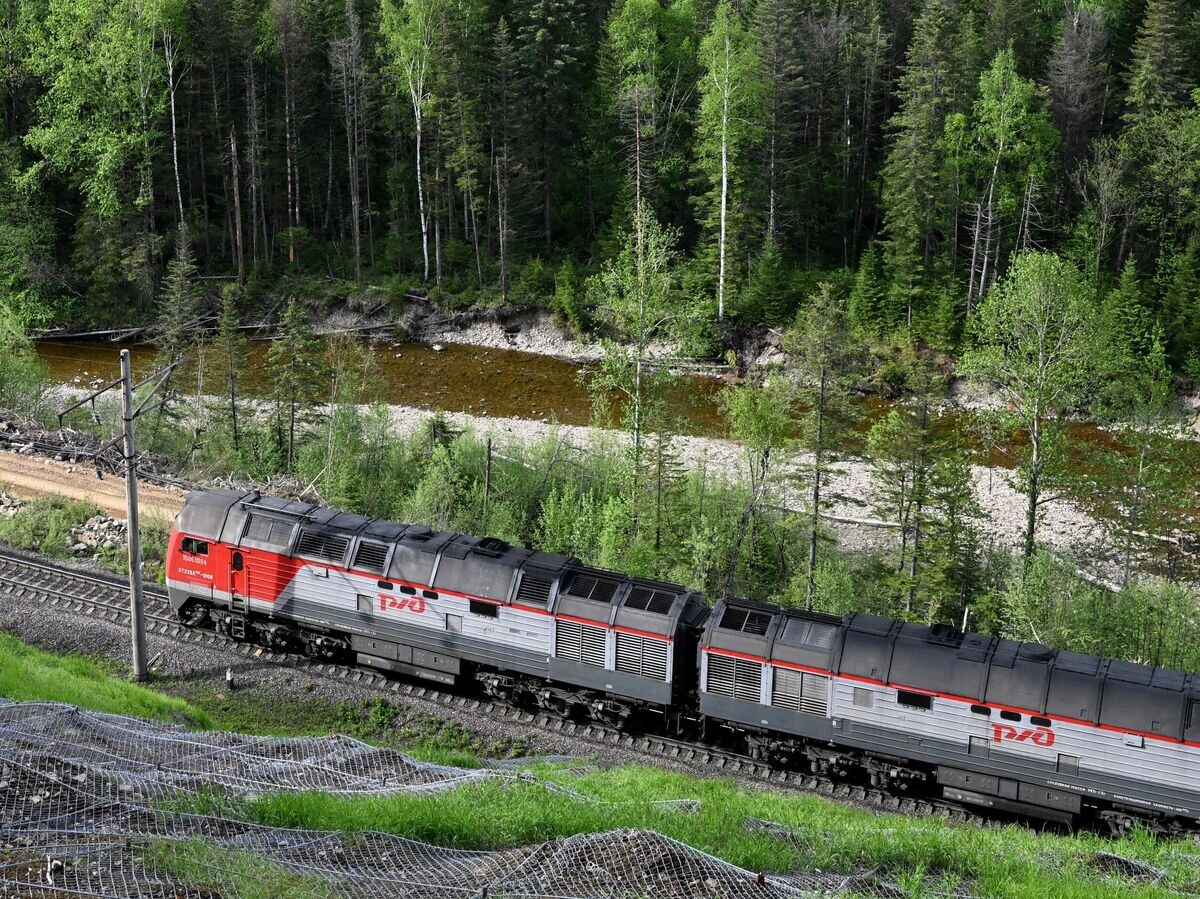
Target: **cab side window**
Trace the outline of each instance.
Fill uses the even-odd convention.
[[[189,537],[185,537],[181,543],[181,548],[182,552],[201,556],[208,556],[209,546],[207,541]]]

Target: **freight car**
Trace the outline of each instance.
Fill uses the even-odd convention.
[[[248,493],[204,491],[190,494],[171,534],[166,567],[171,604],[182,621],[236,638],[448,684],[475,683],[492,696],[622,727],[726,744],[775,764],[1067,825],[1092,819],[1119,833],[1141,823],[1160,833],[1193,832],[1200,821],[1200,677],[971,633],[859,614],[844,619],[743,600],[708,601],[684,587],[587,567],[574,558],[510,546],[502,541],[431,530]]]

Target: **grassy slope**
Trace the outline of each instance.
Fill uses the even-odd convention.
[[[208,715],[183,700],[159,693],[114,677],[94,661],[78,656],[59,657],[32,648],[8,634],[0,633],[0,696],[18,700],[63,702],[99,711],[207,727],[212,723]]]
[[[1118,842],[1088,836],[1044,836],[1016,826],[999,829],[947,825],[940,820],[876,815],[806,796],[744,788],[725,780],[708,780],[646,768],[626,767],[576,778],[557,771],[548,775],[557,783],[588,794],[598,801],[585,803],[538,785],[488,783],[437,796],[401,796],[382,799],[340,799],[325,795],[264,797],[243,807],[253,821],[279,826],[342,830],[380,830],[457,848],[499,848],[574,834],[623,827],[651,828],[752,871],[818,870],[847,873],[870,869],[916,889],[950,892],[963,885],[978,897],[1101,897],[1177,895],[1172,889],[1101,878],[1093,866],[1094,854],[1103,850],[1169,870],[1169,883],[1178,889],[1200,877],[1200,855],[1182,843],[1156,842],[1144,836]],[[745,827],[751,818],[769,821],[791,830],[790,838],[777,838]],[[683,810],[655,800],[700,799],[699,810]]]
[[[270,825],[350,831],[379,830],[439,844],[463,848],[501,848],[578,833],[625,827],[651,828],[753,871],[819,870],[848,872],[872,868],[902,883],[947,892],[965,884],[975,896],[1154,897],[1176,894],[1164,886],[1145,886],[1099,877],[1090,862],[1096,851],[1112,852],[1168,870],[1170,886],[1180,888],[1200,880],[1200,850],[1179,842],[1156,842],[1144,836],[1118,842],[1091,837],[1039,836],[1023,828],[985,829],[969,826],[951,827],[938,820],[875,815],[807,796],[745,788],[726,780],[703,779],[641,767],[626,767],[578,776],[553,768],[537,774],[597,799],[586,803],[538,785],[487,783],[435,796],[418,795],[373,799],[341,799],[321,794],[264,797],[241,807],[248,818]],[[188,702],[124,682],[91,660],[49,655],[0,633],[0,697],[63,701],[99,710],[212,727],[214,717]],[[764,819],[791,830],[790,840],[748,831],[747,820]],[[173,852],[173,867],[187,874],[192,853]],[[684,810],[659,800],[699,799],[699,810]],[[270,883],[270,868],[245,874],[247,879]],[[298,891],[295,895],[322,895],[315,889]]]

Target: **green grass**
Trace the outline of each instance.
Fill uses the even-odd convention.
[[[331,899],[337,895],[331,885],[316,875],[307,876],[288,871],[251,853],[225,850],[197,838],[179,844],[161,840],[151,844],[146,853],[146,860],[184,884],[214,888],[216,895],[235,895],[243,899]]]
[[[14,700],[63,702],[93,710],[206,727],[211,725],[211,719],[201,710],[178,698],[168,696],[118,678],[96,661],[80,656],[58,656],[30,647],[8,634],[0,633],[0,696]]]
[[[90,518],[103,513],[94,504],[53,495],[46,495],[24,503],[12,518],[0,519],[0,543],[58,559],[75,558],[68,550],[72,544],[71,528],[84,525]],[[171,522],[146,517],[141,523],[144,580],[165,583],[165,557]],[[128,574],[128,553],[125,546],[95,548],[94,553],[96,561],[113,571],[122,574]]]

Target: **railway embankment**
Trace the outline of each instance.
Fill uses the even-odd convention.
[[[580,759],[520,764],[464,756],[456,767],[431,766],[415,751],[335,736],[339,723],[284,731],[275,719],[243,734],[225,732],[221,715],[173,695],[173,680],[159,672],[147,690],[124,683],[111,665],[39,651],[0,635],[0,885],[11,895],[73,896],[252,895],[303,897],[351,894],[356,896],[539,895],[591,899],[634,895],[664,899],[680,897],[927,897],[962,899],[1021,896],[1105,899],[1195,895],[1200,888],[1200,849],[1187,843],[1060,834],[865,811],[809,796],[746,787],[735,782],[634,765],[582,764]],[[78,706],[13,704],[62,701],[65,690]]]

